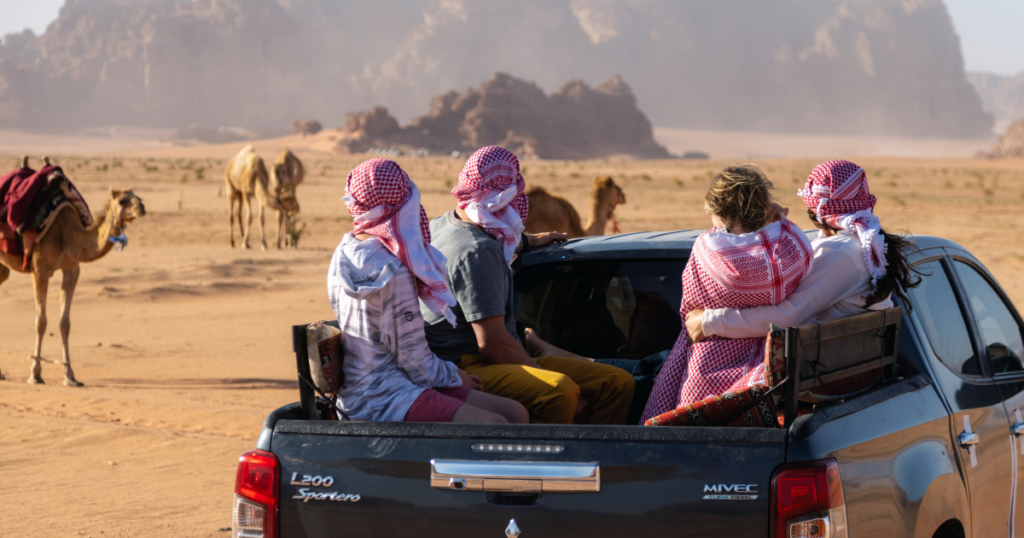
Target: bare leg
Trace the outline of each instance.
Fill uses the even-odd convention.
[[[498,424],[504,424],[508,421],[498,414],[482,410],[467,404],[459,406],[452,418],[452,423]]]
[[[252,207],[251,209],[252,199],[251,195],[247,193],[242,193],[242,200],[245,206],[245,215],[246,223],[244,229],[242,240],[242,249],[250,249],[249,240],[252,222]]]
[[[30,384],[40,384],[44,382],[41,376],[41,347],[47,324],[46,313],[46,300],[48,288],[48,281],[53,272],[47,272],[43,274],[33,271],[32,275],[35,295],[36,309],[36,330],[37,330],[34,354],[29,357],[33,363],[29,377],[27,381]]]
[[[80,272],[80,268],[77,263],[72,267],[62,271],[63,280],[61,290],[61,307],[62,313],[60,323],[60,331],[62,340],[63,352],[64,373],[65,377],[64,382],[64,386],[77,387],[84,385],[75,379],[73,371],[70,363],[69,350],[70,316],[70,312],[71,304]]]
[[[471,406],[477,409],[495,414],[499,416],[509,423],[529,423],[530,419],[529,414],[525,407],[517,401],[495,395],[490,394],[477,390],[471,390],[467,398],[465,407]]]
[[[258,201],[259,211],[258,217],[261,239],[261,250],[267,250],[267,244],[265,238],[265,210],[264,205]]]
[[[540,338],[532,328],[525,329],[526,347],[531,357],[535,357],[553,356],[574,358],[593,361],[593,358],[584,357],[553,345]]]

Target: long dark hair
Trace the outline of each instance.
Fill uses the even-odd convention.
[[[886,233],[883,228],[880,232],[884,239],[886,246],[887,273],[885,277],[878,280],[874,291],[865,297],[865,308],[883,301],[890,293],[900,298],[907,312],[912,311],[912,305],[905,292],[921,283],[920,272],[910,266],[907,255],[916,248],[905,236]],[[817,228],[835,233],[839,230],[825,223],[819,221],[814,211],[808,208],[808,216]]]

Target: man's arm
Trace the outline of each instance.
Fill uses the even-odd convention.
[[[477,341],[481,356],[487,361],[493,364],[515,364],[537,368],[540,368],[529,356],[521,345],[508,331],[505,325],[504,316],[494,316],[471,322]]]
[[[849,296],[862,286],[865,275],[858,268],[855,261],[845,252],[838,250],[830,250],[815,258],[811,272],[807,275],[793,294],[779,304],[741,309],[734,308],[706,310],[700,318],[702,331],[706,336],[719,336],[729,338],[748,338],[765,336],[769,332],[771,323],[781,327],[795,327],[806,323],[816,315]],[[691,329],[691,339],[694,333]]]
[[[529,249],[543,248],[554,243],[566,242],[568,234],[560,232],[544,232],[536,234],[523,233],[529,242]],[[523,246],[522,240],[516,247],[515,253],[519,254]]]

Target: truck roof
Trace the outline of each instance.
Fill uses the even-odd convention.
[[[620,259],[687,258],[697,237],[706,230],[675,230],[677,231],[638,232],[606,236],[598,236],[574,239],[561,244],[530,252],[517,262],[518,268],[561,261],[578,261]],[[963,248],[953,242],[942,238],[925,235],[913,235],[913,242],[920,249],[938,247]],[[804,230],[810,240],[817,236],[817,230]]]

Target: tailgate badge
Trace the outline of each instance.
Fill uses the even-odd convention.
[[[705,485],[703,500],[756,500],[758,496],[756,489],[758,484],[718,484],[716,485]]]
[[[521,532],[515,521],[514,517],[510,521],[505,531],[505,535],[509,538],[517,538],[520,536]]]

